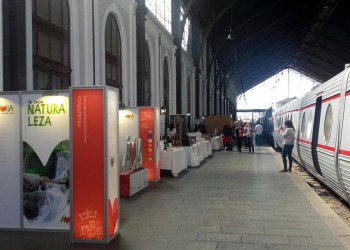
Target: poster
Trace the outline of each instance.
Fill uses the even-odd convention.
[[[160,169],[159,164],[157,164],[156,152],[157,148],[156,147],[156,143],[158,139],[157,136],[160,134],[155,135],[155,110],[157,109],[151,108],[139,108],[139,117],[140,137],[142,141],[143,157],[143,164],[146,169],[147,167],[149,171],[148,174],[148,180],[154,182],[160,180]]]
[[[106,138],[108,147],[107,156],[107,161],[108,191],[108,237],[111,238],[117,233],[119,226],[119,185],[118,152],[118,125],[118,93],[119,92],[107,89],[107,134]]]
[[[26,229],[69,229],[70,218],[69,191],[70,193],[69,170],[69,106],[68,93],[63,92],[52,96],[49,92],[45,93],[39,93],[31,92],[22,94],[22,139],[23,161],[23,227]]]
[[[21,178],[20,145],[20,98],[19,94],[0,94],[0,197],[1,201],[0,212],[1,217],[0,224],[0,228],[11,228],[16,229],[20,228],[20,217],[21,213],[20,210],[21,184],[20,176]],[[9,190],[11,191],[11,195],[9,195]]]
[[[73,159],[72,160],[73,182],[73,190],[72,195],[73,211],[72,209],[73,222],[71,230],[71,236],[73,240],[104,240],[106,235],[105,233],[104,186],[104,160],[105,156],[104,131],[104,120],[103,89],[81,89],[77,88],[71,90],[71,106],[72,114],[71,123],[72,133],[71,137],[73,141],[72,148]],[[114,203],[110,205],[115,207]]]
[[[187,127],[187,116],[183,114],[177,114],[175,115],[170,115],[170,121],[174,123],[177,133],[183,138],[185,137],[188,130]]]

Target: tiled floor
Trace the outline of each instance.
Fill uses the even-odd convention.
[[[267,147],[256,147],[255,153],[221,151],[215,152],[213,158],[208,158],[204,164],[197,168],[192,168],[182,173],[176,179],[167,173],[162,173],[161,181],[152,184],[145,190],[130,198],[121,200],[120,235],[107,245],[95,244],[70,244],[69,233],[17,232],[0,231],[0,249],[36,249],[62,249],[143,249],[161,250],[170,249],[197,249],[201,250],[224,249],[350,249],[350,229],[315,193],[296,173],[280,173],[281,165],[280,155]]]

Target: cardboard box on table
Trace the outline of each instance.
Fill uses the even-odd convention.
[[[71,198],[72,202],[71,211],[71,242],[98,243],[107,243],[113,239],[119,232],[119,174],[118,135],[119,131],[118,126],[118,90],[105,86],[92,86],[90,87],[71,87],[70,91],[71,101],[71,118],[70,122],[71,130],[71,183]]]

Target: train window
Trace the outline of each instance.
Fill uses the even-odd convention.
[[[330,103],[327,108],[326,115],[325,114],[324,129],[324,136],[326,143],[328,143],[330,139],[332,127],[332,120],[333,122],[332,113],[332,107]]]
[[[307,138],[310,139],[311,137],[312,128],[313,120],[313,116],[312,112],[310,112],[308,117],[307,132]]]
[[[290,120],[292,123],[293,120],[292,113],[290,116]]]
[[[306,118],[305,112],[304,112],[302,117],[301,130],[301,138],[304,138],[304,135],[306,135],[307,127],[306,120],[305,116]]]

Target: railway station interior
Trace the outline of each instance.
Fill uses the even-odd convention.
[[[350,1],[344,0],[92,0],[1,0],[0,5],[0,245],[1,249],[21,250],[62,249],[124,249],[128,250],[213,249],[305,249],[309,250],[350,249],[350,133],[347,129],[350,125]],[[290,128],[294,134],[290,145],[292,161],[283,162],[287,143],[285,132]],[[273,91],[282,85],[282,79],[286,80],[288,89],[278,93]],[[249,93],[255,94],[253,107],[246,105]],[[257,87],[267,85],[270,80],[274,83],[263,91]],[[250,125],[251,129],[239,130],[240,126]],[[309,81],[307,86],[302,79]]]

